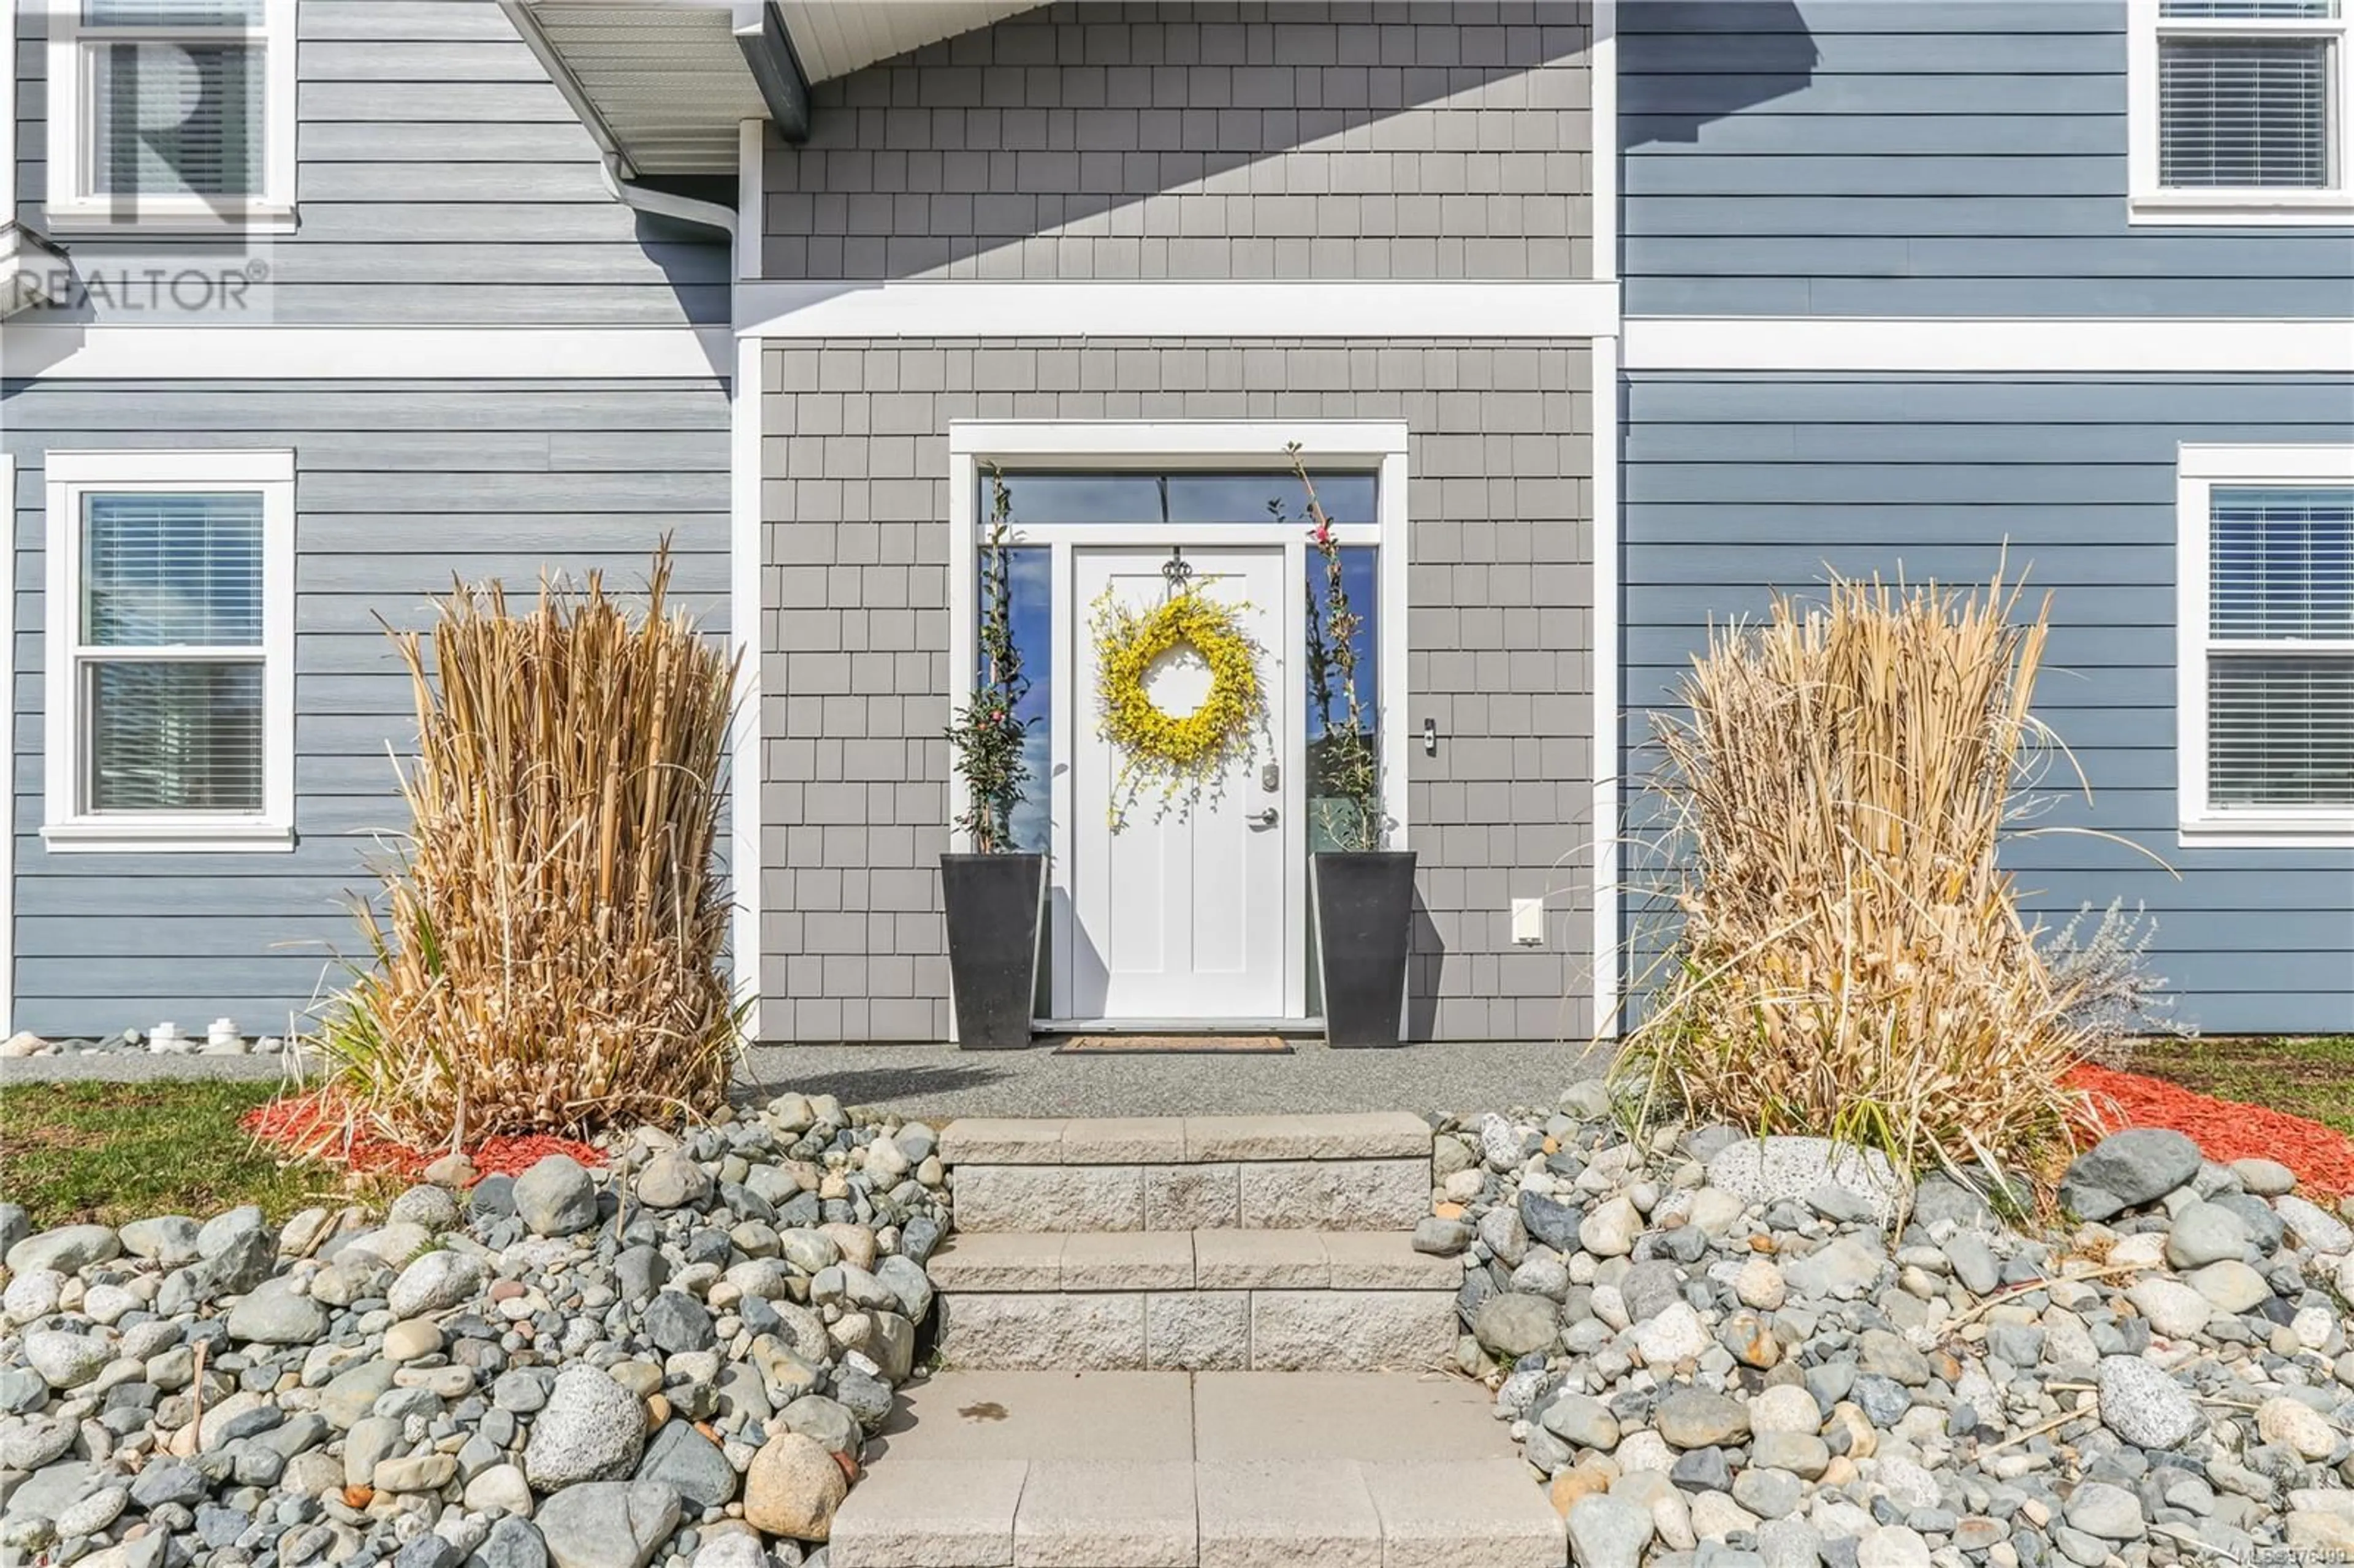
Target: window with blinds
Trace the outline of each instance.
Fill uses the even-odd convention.
[[[2134,91],[2137,199],[2179,207],[2211,205],[2291,213],[2334,211],[2346,193],[2349,141],[2346,125],[2348,26],[2344,0],[2163,0],[2154,12],[2135,7]]]
[[[2209,493],[2208,646],[2206,651],[2207,788],[2213,808],[2340,809],[2354,807],[2354,486],[2259,487],[2217,484]]]
[[[264,0],[84,0],[80,12],[81,87],[87,100],[85,194],[101,197],[217,197],[260,196],[267,187],[269,43]]]
[[[259,493],[144,493],[86,494],[82,523],[79,658],[85,725],[83,810],[94,814],[137,812],[260,812],[266,794],[263,501]]]

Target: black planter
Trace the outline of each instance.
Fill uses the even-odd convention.
[[[959,1045],[967,1050],[1015,1049],[1030,1044],[1045,869],[1044,856],[1033,853],[983,854],[945,853],[939,856]]]
[[[1416,856],[1413,852],[1319,853],[1312,857],[1317,931],[1328,1044],[1335,1048],[1398,1046],[1411,936]]]

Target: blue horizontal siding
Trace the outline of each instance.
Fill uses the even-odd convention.
[[[2176,828],[2175,453],[2180,441],[2342,442],[2354,440],[2354,382],[2322,376],[1639,376],[1628,379],[1622,604],[1628,771],[1639,778],[1656,764],[1651,715],[1674,710],[1676,688],[1714,627],[1766,612],[1774,592],[1817,599],[1829,573],[1977,584],[2005,564],[2037,606],[2049,595],[2052,628],[2037,708],[2070,753],[2049,759],[2036,836],[2016,838],[2004,853],[2029,910],[2054,927],[2084,905],[2144,904],[2158,921],[2150,963],[2183,997],[2178,1015],[2212,1032],[2354,1030],[2354,851],[2185,848]],[[1638,956],[1656,947],[1655,920],[1637,895],[1628,932]],[[1637,845],[1635,882],[1656,889],[1674,874]]]
[[[1621,9],[1622,271],[1630,314],[2345,316],[2354,313],[2354,229],[2137,226],[2128,224],[2125,0],[2057,0],[2049,5],[1858,4],[1855,0],[1649,0]]]
[[[298,49],[296,231],[255,240],[249,252],[266,271],[241,320],[285,323],[667,325],[729,320],[731,264],[727,240],[713,228],[641,216],[608,190],[597,146],[493,0],[302,0],[291,48]],[[17,5],[12,50],[0,62],[16,73],[17,198],[28,217],[41,219],[48,183],[46,44],[27,6]],[[161,254],[195,267],[243,264],[249,248],[81,237],[69,241],[98,320],[138,315],[102,292],[103,281],[155,266]]]
[[[14,768],[16,1022],[45,1034],[96,1034],[170,1019],[192,1030],[221,1014],[273,1032],[341,980],[335,954],[357,948],[349,895],[366,889],[385,835],[405,828],[391,757],[414,744],[411,684],[380,623],[421,630],[454,578],[498,578],[526,596],[547,569],[578,575],[602,567],[620,590],[639,586],[656,540],[673,535],[678,599],[716,634],[727,634],[727,397],[716,382],[8,384],[0,387],[0,447],[16,460]],[[43,844],[45,457],[52,449],[292,447],[296,454],[296,849],[286,854],[50,854]]]

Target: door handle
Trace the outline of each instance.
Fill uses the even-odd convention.
[[[1246,819],[1253,825],[1258,827],[1272,827],[1278,821],[1278,814],[1275,808],[1270,807],[1250,815]]]

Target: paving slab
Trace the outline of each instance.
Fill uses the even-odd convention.
[[[1194,1467],[1188,1461],[1038,1461],[1032,1462],[1013,1524],[1013,1568],[1197,1568],[1199,1548]]]
[[[1053,1163],[1059,1160],[1064,1120],[1057,1118],[994,1118],[965,1117],[949,1121],[941,1132],[937,1150],[945,1163]]]
[[[933,1460],[998,1459],[1141,1462],[1190,1460],[1193,1457],[1191,1379],[1181,1372],[942,1372],[906,1386],[880,1440],[890,1463],[877,1463],[876,1474],[908,1458]]]
[[[1358,1466],[1347,1461],[1243,1460],[1198,1464],[1195,1481],[1202,1568],[1383,1568],[1381,1519]]]
[[[1384,1568],[1562,1568],[1567,1552],[1566,1529],[1520,1458],[1468,1461],[1422,1460],[1363,1464],[1360,1468],[1383,1525]]]
[[[1432,1147],[1432,1128],[1421,1118],[1406,1111],[1364,1111],[1338,1113],[1197,1116],[1184,1119],[1185,1158],[1195,1161],[1347,1160],[1428,1156]]]
[[[1028,1469],[1026,1461],[1001,1459],[945,1460],[900,1458],[875,1467],[854,1487],[832,1521],[829,1556],[833,1568],[1013,1568],[1015,1518]]]
[[[1182,1162],[1187,1160],[1184,1119],[1169,1117],[1123,1117],[1119,1118],[1073,1118],[1062,1123],[1059,1159],[1066,1164],[1134,1164]]]
[[[1493,1418],[1491,1397],[1482,1386],[1460,1377],[1381,1372],[1203,1372],[1193,1377],[1194,1454],[1203,1462],[1361,1460],[1377,1462],[1433,1458],[1517,1458],[1507,1426]]]
[[[1461,1286],[1464,1271],[1460,1259],[1435,1256],[1416,1251],[1408,1232],[1329,1232],[1320,1235],[1328,1258],[1330,1285],[1335,1290],[1437,1289],[1454,1291]]]
[[[1206,1289],[1321,1288],[1330,1282],[1330,1273],[1325,1237],[1319,1233],[1300,1231],[1203,1230],[1193,1235],[1197,1287]]]
[[[927,1264],[934,1285],[941,1290],[973,1291],[1054,1291],[1062,1288],[1062,1261],[1067,1237],[1060,1233],[1005,1233],[954,1232]]]
[[[1061,1284],[1065,1290],[1097,1290],[1190,1289],[1197,1283],[1193,1238],[1190,1232],[1160,1233],[1139,1231],[1071,1234],[1062,1252]]]

